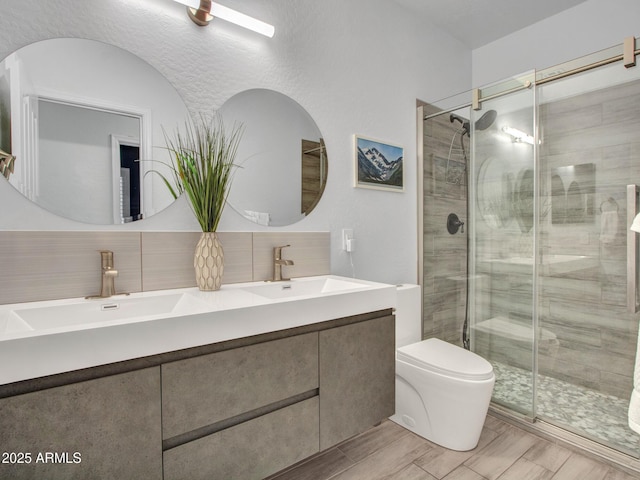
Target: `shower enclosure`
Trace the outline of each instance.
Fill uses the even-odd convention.
[[[464,94],[419,107],[420,160],[423,173],[419,187],[423,190],[421,273],[424,295],[424,335],[463,345],[463,338],[470,338],[470,347],[493,364],[497,379],[493,399],[494,407],[575,434],[626,455],[640,458],[640,436],[627,427],[627,409],[632,388],[639,319],[633,286],[628,290],[627,280],[637,279],[636,264],[627,264],[628,227],[637,210],[637,187],[640,183],[640,67],[626,68],[620,59],[623,45],[542,71],[531,72]],[[446,225],[451,214],[457,215],[462,228],[451,234]],[[631,51],[637,53],[634,38]]]

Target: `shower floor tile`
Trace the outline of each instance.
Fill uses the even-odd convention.
[[[595,441],[637,457],[640,453],[640,436],[628,427],[627,417],[628,399],[605,394],[542,375],[538,375],[537,417]],[[496,384],[494,388],[494,401],[524,413],[531,411],[532,394],[531,379],[531,372],[492,361],[496,377]]]

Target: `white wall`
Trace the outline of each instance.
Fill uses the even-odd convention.
[[[175,85],[192,113],[218,108],[235,93],[252,88],[268,88],[282,92],[300,103],[315,119],[326,141],[329,160],[329,179],[323,198],[309,218],[279,230],[332,231],[332,272],[340,274],[352,274],[348,256],[340,250],[342,228],[353,228],[358,247],[353,256],[356,277],[393,283],[415,282],[417,269],[416,172],[416,99],[436,99],[471,88],[471,52],[451,37],[387,0],[269,0],[229,0],[224,3],[276,25],[276,36],[270,40],[217,20],[207,28],[198,28],[188,19],[183,6],[169,0],[7,0],[0,3],[0,59],[24,45],[48,37],[81,37],[105,41],[131,51],[153,65]],[[406,192],[392,193],[353,188],[352,138],[355,133],[405,146]],[[0,195],[4,212],[13,211],[17,216],[44,225],[53,223],[47,213],[23,201],[19,195],[0,184]],[[184,201],[139,225],[123,228],[168,230],[179,224],[182,229],[190,213]],[[228,208],[219,229],[229,231],[268,229],[252,224]],[[88,229],[79,223],[57,222],[57,229]]]
[[[473,51],[473,65],[472,86],[478,87],[535,69],[543,69],[601,50],[620,44],[629,36],[640,36],[640,0],[588,0],[582,4],[495,41]]]

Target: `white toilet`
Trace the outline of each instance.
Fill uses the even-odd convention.
[[[477,446],[488,409],[495,380],[492,364],[472,352],[435,338],[421,341],[421,288],[417,285],[401,285],[397,289],[396,327],[396,411],[390,420],[435,443],[452,450],[467,451]]]

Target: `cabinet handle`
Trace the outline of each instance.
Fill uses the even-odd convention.
[[[627,311],[630,313],[637,313],[640,309],[637,292],[638,280],[637,261],[638,263],[638,233],[629,229],[635,218],[638,212],[638,202],[639,186],[635,185],[627,185]]]

